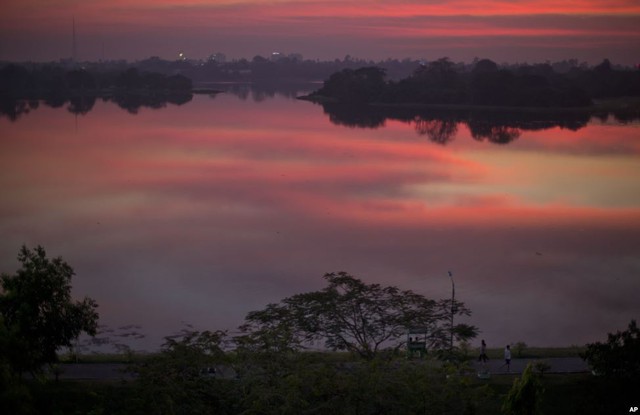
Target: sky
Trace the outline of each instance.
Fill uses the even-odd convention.
[[[305,59],[342,59],[347,55],[364,59],[410,58],[431,60],[446,56],[456,61],[472,61],[475,57],[488,58],[501,63],[555,61],[572,58],[596,64],[606,58],[623,65],[640,64],[640,2],[634,0],[277,0],[0,0],[0,60],[19,61],[50,61],[71,57],[73,25],[75,20],[77,60],[117,59],[138,60],[153,56],[173,60],[182,51],[188,58],[203,59],[214,53],[224,53],[230,59],[251,58],[257,55],[268,56],[273,52],[302,54]]]

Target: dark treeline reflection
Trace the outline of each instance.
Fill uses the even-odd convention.
[[[278,96],[290,99],[295,99],[300,96],[308,93],[318,87],[318,83],[306,82],[291,82],[261,81],[263,82],[245,83],[210,83],[206,86],[211,86],[213,89],[232,94],[244,101],[250,99],[255,102],[261,102]]]
[[[100,70],[79,67],[69,68],[52,65],[40,65],[22,66],[9,63],[0,69],[0,116],[5,116],[14,121],[39,106],[35,103],[40,101],[56,109],[66,105],[70,113],[83,115],[92,110],[97,99],[114,102],[122,108],[134,114],[142,107],[161,108],[169,103],[180,105],[191,100],[192,86],[191,80],[181,75],[166,75],[148,72],[141,72],[136,68],[130,68],[121,71],[104,68]]]
[[[184,93],[153,95],[143,95],[131,94],[115,95],[106,99],[106,101],[111,101],[115,103],[120,107],[132,114],[136,114],[140,108],[146,107],[147,108],[158,109],[166,107],[167,104],[182,105],[192,100],[193,94],[189,92],[184,92]]]
[[[65,107],[70,113],[78,115],[85,115],[92,110],[97,100],[114,103],[131,114],[137,114],[141,108],[147,108],[158,109],[166,107],[167,104],[182,105],[192,100],[193,94],[189,92],[166,94],[127,94],[127,93],[98,97],[94,95],[73,95],[69,96],[61,95],[54,95],[46,96],[42,99],[33,99],[29,100],[19,99],[6,99],[0,100],[0,117],[6,117],[12,121],[16,121],[22,116],[30,112],[39,108],[41,103],[52,108],[60,108]]]
[[[354,128],[383,128],[387,120],[401,121],[412,126],[417,134],[435,143],[446,145],[456,137],[460,124],[466,124],[474,140],[503,144],[507,144],[518,138],[523,131],[543,130],[558,127],[576,131],[586,126],[593,117],[606,121],[612,119],[622,124],[640,119],[637,112],[631,111],[614,112],[581,110],[577,111],[565,110],[518,111],[477,109],[442,109],[376,105],[364,105],[330,102],[322,102],[323,109],[332,124]],[[39,99],[0,99],[0,117],[4,116],[13,121],[43,105],[55,108],[64,108],[74,115],[85,115],[93,109],[97,100],[114,103],[131,114],[137,114],[141,108],[161,109],[169,104],[182,105],[192,100],[193,92],[132,93],[125,91],[99,97],[93,95],[51,94]],[[204,91],[215,99],[217,92],[231,94],[242,100],[251,100],[258,103],[277,97],[293,99],[303,95],[318,85],[310,83],[265,83],[210,83]]]
[[[424,136],[434,143],[445,145],[454,139],[458,131],[459,124],[466,124],[475,140],[492,142],[498,144],[506,144],[518,138],[522,131],[537,131],[557,127],[576,131],[586,126],[593,117],[606,121],[611,118],[620,123],[626,123],[639,119],[636,114],[624,112],[557,111],[547,110],[538,112],[516,111],[501,111],[470,109],[461,110],[447,109],[422,109],[392,106],[358,105],[327,102],[321,104],[325,113],[333,124],[354,128],[377,128],[384,127],[387,120],[401,121],[412,125],[418,135]]]
[[[84,115],[92,110],[97,99],[114,103],[131,114],[136,114],[142,108],[160,109],[165,107],[169,104],[182,105],[192,100],[193,92],[179,91],[171,92],[161,91],[157,93],[149,92],[141,93],[124,91],[103,96],[75,94],[50,94],[38,99],[14,99],[8,98],[0,99],[0,117],[6,117],[12,121],[16,121],[22,116],[38,108],[41,103],[52,108],[60,108],[65,106],[69,112],[78,115]],[[214,83],[206,84],[205,93],[210,94],[211,98],[215,98],[218,92],[232,94],[243,100],[250,99],[255,102],[261,102],[278,96],[290,99],[295,99],[299,96],[307,93],[317,87],[317,84],[309,83],[275,83],[264,82],[260,83]]]

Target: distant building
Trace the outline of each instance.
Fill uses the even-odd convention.
[[[292,61],[298,62],[302,62],[303,60],[303,55],[299,53],[290,53],[287,57]]]
[[[226,61],[226,55],[223,53],[218,52],[210,55],[208,59],[209,62],[221,63],[225,63]]]
[[[302,54],[298,53],[292,53],[286,54],[279,52],[272,52],[272,53],[270,57],[270,61],[275,62],[285,58],[291,61],[295,61],[300,62],[304,59],[303,58]]]
[[[279,52],[272,52],[271,55],[270,60],[273,62],[275,62],[279,60],[283,57],[281,53]]]

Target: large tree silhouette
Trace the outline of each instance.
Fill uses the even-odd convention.
[[[396,349],[403,346],[408,328],[417,326],[424,330],[427,348],[433,350],[449,347],[452,330],[457,340],[466,340],[475,336],[478,330],[474,327],[461,323],[452,328],[450,322],[452,308],[459,315],[469,315],[470,311],[457,301],[453,308],[450,300],[433,300],[411,291],[405,291],[393,286],[382,286],[378,284],[367,284],[345,272],[325,274],[327,286],[319,291],[305,293],[286,298],[277,304],[272,304],[262,310],[249,313],[242,328],[246,335],[243,340],[244,345],[253,344],[256,348],[271,350],[297,349],[312,341],[323,341],[326,347],[333,350],[344,350],[352,352],[366,359],[374,359],[382,349],[390,347]]]
[[[46,364],[55,362],[57,358],[56,352],[60,347],[69,346],[83,332],[93,335],[96,331],[98,318],[95,301],[87,297],[81,301],[73,301],[71,297],[71,279],[74,274],[73,269],[60,257],[49,259],[41,245],[32,250],[23,246],[20,250],[18,257],[21,267],[14,275],[2,274],[1,278],[0,309],[0,323],[6,336],[0,346],[10,368],[16,375],[25,372],[37,373]]]

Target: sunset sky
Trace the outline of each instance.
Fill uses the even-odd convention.
[[[72,23],[75,18],[78,58],[82,60],[119,59],[135,60],[155,56],[172,60],[181,50],[189,58],[201,59],[217,52],[225,53],[228,58],[251,58],[256,55],[268,56],[271,52],[300,53],[307,59],[327,59],[342,58],[346,55],[367,59],[406,58],[436,59],[445,56],[457,61],[471,61],[474,57],[489,58],[499,62],[538,62],[571,58],[595,64],[607,57],[615,63],[632,65],[640,63],[640,2],[635,0],[357,0],[94,0],[0,0],[0,60],[23,61],[47,61],[70,57],[72,53]]]

